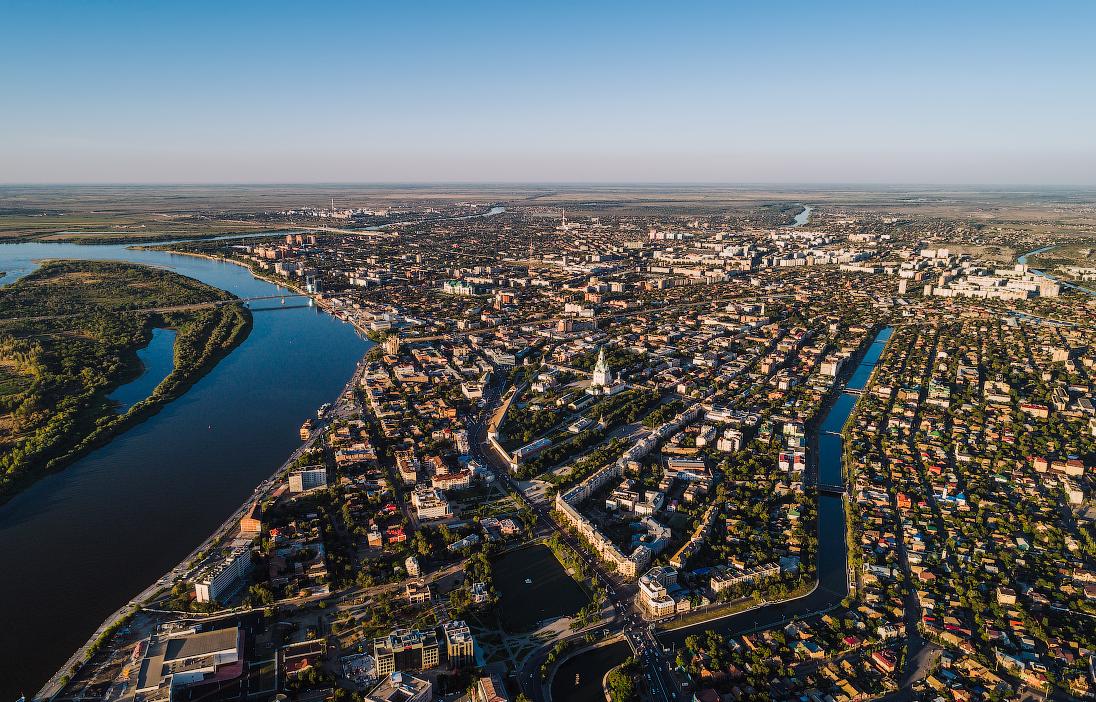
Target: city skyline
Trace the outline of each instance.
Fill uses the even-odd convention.
[[[791,2],[774,5],[695,5],[670,12],[653,5],[520,7],[497,4],[398,6],[328,4],[320,11],[283,4],[167,7],[129,3],[75,6],[48,15],[35,3],[13,3],[8,11],[16,26],[48,26],[50,41],[22,31],[0,48],[0,69],[12,107],[0,119],[0,183],[679,183],[1047,185],[1096,185],[1096,98],[1082,89],[1096,65],[1085,31],[1096,13],[1091,5],[1067,1],[1038,9],[1018,3],[930,4],[907,9],[849,2],[832,8]]]

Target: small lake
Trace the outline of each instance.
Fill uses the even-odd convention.
[[[118,404],[117,410],[120,413],[124,413],[137,403],[149,397],[155,389],[174,370],[174,345],[177,332],[173,329],[157,328],[152,330],[151,339],[147,346],[136,352],[141,365],[141,371],[138,377],[116,388],[107,398]]]
[[[506,553],[493,562],[494,587],[500,594],[501,600],[500,615],[505,630],[511,633],[525,632],[536,628],[538,622],[573,615],[588,603],[589,599],[582,588],[566,571],[548,546],[537,544]]]

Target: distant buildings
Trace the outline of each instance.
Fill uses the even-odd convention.
[[[442,519],[451,515],[450,505],[445,499],[441,491],[428,485],[417,485],[411,494],[412,503],[420,520]]]
[[[462,394],[467,398],[471,400],[478,400],[484,397],[483,396],[485,385],[482,381],[466,381],[461,383]]]
[[[636,577],[651,561],[652,549],[644,544],[637,545],[630,555],[626,555],[588,519],[577,509],[577,505],[586,500],[597,490],[611,481],[620,477],[625,466],[632,461],[637,461],[646,455],[674,432],[699,416],[700,404],[695,404],[682,411],[672,419],[647,434],[615,461],[595,472],[580,483],[565,492],[557,493],[554,506],[561,513],[564,522],[573,528],[590,543],[601,558],[616,568],[619,573],[627,577]]]
[[[496,674],[492,674],[488,677],[481,677],[475,682],[472,692],[472,702],[510,702],[505,686],[501,679]]]
[[[899,274],[911,274],[916,277],[926,278],[931,275],[935,275],[935,282],[924,286],[924,295],[940,297],[960,297],[1014,301],[1042,297],[1057,297],[1060,292],[1060,285],[1052,279],[1029,271],[1026,265],[1018,264],[1011,268],[991,270],[973,261],[950,261],[946,250],[942,249],[933,256],[926,256],[926,252],[922,252],[922,258],[943,260],[931,260],[931,267],[926,267],[925,261],[908,264]]]
[[[431,476],[431,485],[437,489],[446,490],[461,490],[470,488],[473,474],[471,470],[468,469],[449,472],[438,472]]]
[[[418,478],[418,470],[420,466],[418,459],[413,450],[398,450],[394,452],[397,471],[402,481],[406,484],[412,485],[416,483]]]
[[[710,577],[710,587],[713,593],[717,594],[731,587],[741,584],[751,584],[780,575],[780,566],[773,563],[750,568],[743,568],[720,566],[712,569]]]
[[[480,542],[480,538],[478,534],[473,533],[451,544],[447,547],[449,551],[454,552],[474,545]]]
[[[721,505],[713,502],[707,509],[695,528],[688,541],[671,557],[670,562],[675,568],[684,569],[690,557],[697,552],[706,541],[716,518],[719,513]]]
[[[593,370],[591,383],[586,393],[593,395],[614,395],[627,389],[627,385],[621,382],[615,380],[607,362],[604,347],[599,350],[598,358]]]
[[[837,377],[841,372],[850,357],[848,354],[838,354],[838,355],[830,357],[822,361],[819,368],[821,375],[829,377]]]
[[[464,281],[456,280],[447,280],[442,283],[442,293],[450,295],[471,297],[482,293],[482,290],[476,286]]]
[[[533,458],[552,445],[552,441],[548,437],[543,437],[516,449],[513,453],[511,464],[512,469],[515,469],[523,462]]]
[[[608,387],[612,382],[612,374],[609,368],[605,355],[604,346],[599,351],[599,353],[597,361],[593,371],[592,382],[592,386]]]
[[[407,582],[405,588],[406,594],[409,604],[422,604],[431,602],[432,596],[429,586],[422,579],[415,579]]]
[[[471,591],[471,596],[473,604],[482,604],[488,601],[489,595],[485,582],[476,582],[472,584]]]
[[[263,524],[260,504],[257,502],[252,503],[247,512],[239,521],[240,533],[247,535],[252,535],[261,534],[263,530]]]
[[[674,592],[677,581],[677,572],[674,568],[663,566],[656,566],[643,575],[638,581],[639,589],[637,596],[637,602],[646,614],[652,618],[659,618],[679,612],[690,611],[691,603],[682,591]]]

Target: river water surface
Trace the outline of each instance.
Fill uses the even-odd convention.
[[[249,337],[182,396],[148,419],[59,472],[44,477],[0,507],[0,701],[15,700],[21,693],[34,694],[106,617],[170,569],[208,536],[299,445],[298,426],[321,404],[335,399],[370,342],[361,339],[351,326],[290,298],[284,306],[276,299],[253,305],[254,325]],[[233,264],[157,251],[128,250],[121,245],[0,244],[0,283],[9,283],[35,269],[37,260],[49,258],[120,260],[163,266],[242,297],[276,295],[284,289],[253,277],[247,269]],[[146,368],[162,368],[173,345],[160,343],[143,358]],[[137,388],[132,397],[122,388],[121,402],[139,401],[152,388]]]
[[[803,205],[804,209],[794,217],[794,222],[789,226],[794,227],[798,227],[808,224],[813,208],[809,206]]]

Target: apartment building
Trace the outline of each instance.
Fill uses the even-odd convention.
[[[397,629],[386,636],[375,639],[373,648],[377,675],[389,675],[398,671],[415,670],[426,670],[437,666],[440,659],[440,650],[436,634],[432,631],[424,631],[408,629]]]
[[[710,585],[712,592],[717,594],[730,587],[741,584],[751,584],[780,575],[780,568],[778,564],[772,563],[758,566],[742,568],[727,566],[719,566],[712,569],[710,577]]]
[[[327,484],[327,469],[323,466],[309,466],[294,471],[289,474],[288,480],[290,492],[296,494],[307,492],[313,489],[325,487]]]
[[[454,668],[466,667],[475,665],[475,642],[468,626],[464,621],[449,621],[442,626],[445,640],[448,659],[450,666]]]
[[[232,594],[250,572],[251,562],[251,546],[241,546],[232,550],[224,560],[205,570],[198,576],[194,584],[196,601],[201,602],[220,602],[224,596]]]
[[[674,568],[663,566],[656,566],[639,578],[638,585],[637,602],[645,613],[652,618],[659,618],[671,615],[676,612],[687,611],[691,608],[691,604],[687,598],[671,594],[671,589],[676,585],[678,573]]]
[[[420,520],[442,519],[451,515],[450,505],[445,499],[441,491],[428,485],[418,485],[411,494],[412,503]]]

